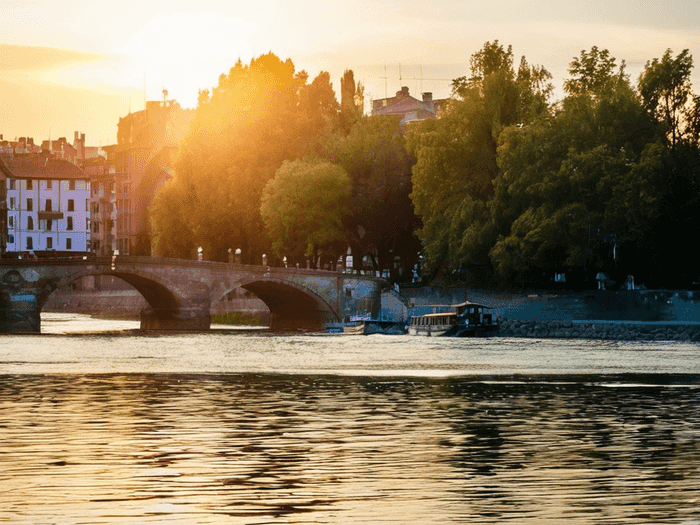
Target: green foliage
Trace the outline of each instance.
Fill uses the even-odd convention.
[[[335,153],[337,161],[347,172],[352,182],[352,191],[350,205],[350,214],[345,224],[348,232],[348,239],[356,255],[368,254],[377,257],[386,264],[395,255],[402,255],[406,260],[417,253],[414,232],[417,224],[409,196],[411,189],[411,167],[414,161],[405,150],[403,133],[399,116],[374,116],[360,119],[347,136],[339,141]]]
[[[487,204],[493,197],[495,188],[493,182],[498,174],[497,151],[499,137],[509,126],[526,124],[549,110],[548,99],[551,93],[550,74],[543,68],[530,66],[522,59],[517,74],[513,68],[513,52],[496,42],[488,43],[471,58],[471,76],[457,79],[453,82],[453,95],[441,119],[421,123],[413,127],[407,139],[407,150],[417,159],[413,171],[413,189],[411,196],[417,214],[422,218],[423,227],[418,233],[424,245],[427,266],[434,268],[446,260],[453,269],[463,265],[489,265],[488,250],[495,240],[496,231],[487,209]]]
[[[648,62],[638,80],[639,90],[645,106],[663,124],[673,149],[684,137],[686,129],[691,130],[693,118],[692,113],[695,107],[689,107],[688,103],[692,97],[690,77],[693,65],[692,57],[687,49],[683,50],[675,59],[671,57],[672,52],[669,48],[660,60],[656,58]]]
[[[362,118],[364,111],[364,86],[359,82],[355,83],[353,70],[346,70],[341,80],[341,105],[340,113],[341,127],[345,134],[349,133],[353,126]]]
[[[495,182],[495,196],[489,205],[500,234],[489,255],[503,280],[540,279],[557,271],[599,268],[612,272],[621,252],[629,259],[643,242],[659,215],[659,163],[655,161],[657,133],[656,129],[638,98],[607,52],[594,48],[591,53],[582,53],[582,59],[574,61],[570,71],[576,76],[566,85],[570,93],[553,117],[538,120],[523,129],[512,128],[502,135],[498,158],[501,171]]]
[[[330,250],[336,242],[344,241],[343,219],[348,213],[351,182],[342,167],[325,162],[296,160],[291,162],[286,160],[278,170],[274,178],[267,183],[262,196],[261,212],[267,232],[272,241],[272,247],[277,256],[312,257],[320,250]],[[340,253],[345,251],[344,244],[340,249]]]
[[[189,207],[187,200],[187,195],[183,192],[181,187],[171,182],[158,192],[150,208],[152,228],[155,233],[152,239],[152,245],[156,254],[161,257],[184,258],[190,258],[194,255],[196,248],[190,228],[186,219],[186,212]]]

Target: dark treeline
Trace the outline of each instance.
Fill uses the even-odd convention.
[[[453,97],[442,119],[422,122],[409,132],[408,146],[415,159],[412,199],[424,224],[420,232],[428,267],[458,271],[468,279],[477,277],[493,283],[547,285],[557,273],[565,272],[569,283],[593,283],[597,272],[604,272],[620,283],[629,274],[649,286],[688,286],[700,276],[692,246],[700,228],[699,171],[700,98],[692,93],[689,79],[693,61],[687,50],[674,57],[670,49],[661,58],[649,61],[634,87],[622,63],[594,46],[571,61],[563,101],[551,102],[550,74],[542,68],[529,65],[523,57],[516,70],[511,49],[489,42],[471,58],[471,76],[454,80]]]
[[[441,117],[401,126],[399,117],[363,117],[364,92],[350,70],[341,78],[341,99],[338,103],[328,73],[323,72],[310,82],[307,74],[272,54],[236,64],[211,92],[201,91],[195,120],[182,146],[174,180],[159,192],[151,209],[155,250],[162,256],[191,257],[201,245],[208,260],[228,260],[228,250],[241,248],[244,262],[259,264],[263,252],[273,264],[286,257],[290,264],[333,262],[351,246],[356,262],[363,258],[377,269],[389,269],[396,257],[408,269],[422,249],[425,271],[459,276],[473,284],[547,284],[556,272],[566,272],[568,282],[583,282],[602,270],[618,280],[630,274],[648,286],[685,286],[700,276],[690,247],[700,225],[699,179],[700,159],[700,98],[691,92],[692,57],[685,51],[649,61],[634,86],[621,62],[595,47],[571,61],[563,100],[553,102],[551,76],[544,67],[531,65],[523,57],[516,68],[512,51],[496,42],[487,42],[471,59],[469,75],[455,80],[451,97]]]

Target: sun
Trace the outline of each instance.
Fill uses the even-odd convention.
[[[161,98],[163,90],[167,89],[170,99],[176,99],[183,107],[195,107],[199,89],[210,89],[217,85],[220,74],[226,74],[239,58],[245,63],[252,58],[251,38],[259,29],[251,22],[244,19],[222,16],[216,13],[172,13],[157,15],[140,28],[121,50],[139,74],[143,75],[145,95],[149,100]]]

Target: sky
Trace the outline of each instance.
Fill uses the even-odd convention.
[[[7,141],[24,136],[40,141],[65,137],[72,141],[75,130],[86,134],[87,146],[115,144],[119,118],[144,108],[144,100],[163,100],[163,89],[184,108],[195,108],[199,89],[212,89],[240,58],[244,63],[269,51],[284,59],[291,59],[297,70],[306,70],[312,80],[321,71],[329,71],[338,99],[342,73],[349,68],[364,85],[367,100],[392,97],[403,86],[414,96],[430,91],[435,99],[449,96],[452,79],[469,74],[469,58],[489,40],[512,46],[517,65],[521,56],[550,70],[559,97],[570,61],[593,46],[608,50],[619,62],[624,60],[633,83],[647,62],[671,49],[675,55],[688,48],[698,64],[692,75],[695,91],[700,93],[700,3],[696,0],[589,0],[578,3],[546,0],[305,0],[209,1],[155,0],[0,0],[0,132]]]

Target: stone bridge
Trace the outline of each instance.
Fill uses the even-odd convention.
[[[209,330],[211,322],[210,307],[234,289],[241,287],[253,293],[270,308],[272,330],[306,329],[321,330],[326,323],[343,321],[354,315],[376,316],[381,306],[381,293],[389,284],[378,278],[325,271],[174,259],[123,256],[99,258],[82,258],[0,260],[0,333],[40,332],[40,312],[53,291],[85,276],[109,275],[124,280],[140,292],[149,305],[141,312],[141,328],[145,330]]]

